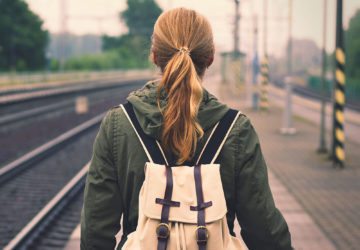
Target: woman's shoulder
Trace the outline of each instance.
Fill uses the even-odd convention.
[[[102,124],[101,126],[111,134],[113,135],[115,132],[117,135],[121,135],[127,134],[132,130],[131,126],[123,110],[122,105],[122,104],[115,106],[108,110],[105,115],[103,119]]]
[[[106,113],[103,119],[102,123],[105,125],[110,126],[114,121],[115,120],[120,116],[122,116],[123,112],[120,103],[120,105],[115,106],[109,109]]]
[[[240,111],[238,111],[239,113],[239,115],[236,120],[233,127],[231,132],[236,133],[243,133],[250,130],[254,129],[251,122],[250,118],[245,114]]]
[[[237,144],[237,146],[244,146],[249,144],[250,143],[257,143],[258,141],[258,137],[250,118],[245,114],[239,111],[240,113],[233,126],[233,127],[230,132],[228,137],[231,144]]]

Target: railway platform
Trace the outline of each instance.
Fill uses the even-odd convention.
[[[235,93],[228,88],[220,84],[205,84],[206,88],[229,106],[240,110],[249,117],[259,136],[262,149],[268,168],[270,186],[277,206],[284,216],[289,226],[292,238],[293,246],[297,249],[316,250],[325,249],[329,250],[336,249],[356,249],[360,244],[360,163],[359,144],[354,142],[353,138],[347,138],[345,145],[346,160],[344,169],[336,169],[332,167],[332,163],[326,154],[317,154],[319,135],[319,129],[315,122],[297,115],[293,117],[294,126],[298,132],[293,135],[283,135],[279,132],[282,125],[282,107],[270,99],[268,112],[255,111],[247,107],[245,93]],[[80,242],[80,232],[79,227],[74,231],[65,249],[70,250],[79,249]],[[240,229],[238,224],[235,232],[239,234]],[[214,83],[215,78],[208,82]]]

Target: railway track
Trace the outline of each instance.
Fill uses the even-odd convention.
[[[79,84],[74,86],[60,86],[56,88],[34,90],[30,92],[18,92],[0,97],[0,115],[5,118],[0,119],[0,124],[10,119],[3,116],[10,116],[12,120],[18,120],[24,118],[23,113],[19,116],[20,118],[16,119],[17,113],[22,113],[31,110],[31,115],[39,113],[44,113],[44,109],[40,109],[47,104],[53,104],[51,108],[53,109],[57,106],[61,107],[61,105],[55,105],[63,102],[65,100],[74,99],[79,96],[88,96],[93,99],[99,94],[98,99],[105,94],[111,92],[115,92],[133,85],[137,85],[144,84],[149,78],[138,78],[140,79],[125,80],[102,82],[101,81],[97,82]],[[30,116],[28,115],[24,117]]]
[[[89,163],[79,171],[75,177],[71,179],[65,187],[59,191],[55,197],[10,241],[4,248],[4,250],[23,249],[47,249],[52,248],[62,249],[65,245],[71,233],[79,222],[82,199],[83,189],[87,172],[89,167]]]
[[[55,151],[60,149],[65,144],[75,140],[79,136],[96,126],[98,126],[105,115],[105,113],[101,113],[103,114],[98,115],[82,124],[70,130],[54,139],[35,149],[14,161],[6,165],[0,169],[0,187],[10,180],[16,177],[17,175],[22,173],[24,169],[28,169],[43,158],[45,158],[50,154]]]
[[[138,88],[143,85],[145,81],[135,81],[119,84],[119,88],[98,91],[85,95],[88,101],[88,112],[80,114],[76,112],[75,104],[77,97],[67,95],[59,99],[54,100],[50,99],[35,100],[32,102],[17,104],[13,105],[20,105],[19,112],[15,112],[6,114],[1,114],[2,109],[0,106],[0,148],[3,148],[0,152],[0,158],[1,166],[15,160],[20,156],[34,149],[36,145],[40,145],[79,124],[86,121],[99,114],[124,101],[128,93]],[[5,109],[11,109],[10,105]]]
[[[35,134],[34,138],[45,136],[39,132],[33,132],[39,127],[52,128],[54,123],[56,129],[64,124],[73,126],[86,118],[87,120],[74,128],[65,130],[53,140],[46,138],[43,144],[20,157],[18,157],[0,168],[0,249],[40,249],[56,248],[61,249],[66,243],[71,233],[79,222],[82,202],[82,194],[85,175],[78,179],[76,187],[70,188],[66,198],[59,198],[59,201],[52,201],[59,192],[80,170],[91,158],[92,146],[100,123],[105,114],[104,112],[116,104],[124,102],[128,93],[142,85],[146,81],[138,81],[129,85],[123,84],[120,92],[110,91],[94,94],[94,100],[91,114],[80,116],[72,113],[46,119],[39,115],[39,123],[34,122],[34,126],[29,125],[35,119],[28,119],[28,122],[19,125],[15,130],[16,135],[26,128],[31,127],[27,132],[16,138],[10,136],[7,144],[17,141],[11,147],[3,147],[6,155],[7,150],[19,151],[20,145],[26,142],[25,137],[29,138],[32,145],[37,144],[31,136]],[[63,109],[68,105],[66,99],[64,102],[59,104]],[[54,208],[48,209],[49,203],[54,203]],[[7,127],[11,130],[10,122],[2,127]],[[28,114],[28,118],[33,118],[34,114]],[[40,219],[39,214],[43,214],[44,217]],[[49,109],[54,112],[56,107]],[[7,131],[3,133],[5,139]],[[97,102],[96,97],[102,100]],[[50,210],[44,213],[45,208]],[[62,218],[54,221],[53,218]],[[75,120],[70,122],[69,118]],[[44,114],[48,113],[45,109]],[[44,106],[48,108],[49,104]]]
[[[69,97],[64,100],[60,100],[60,102],[54,102],[47,105],[40,105],[39,107],[35,107],[21,111],[13,113],[2,115],[0,118],[0,126],[10,125],[17,122],[22,122],[27,119],[33,119],[39,116],[48,114],[52,112],[57,112],[66,109],[73,109],[76,105],[76,98]],[[90,105],[93,106],[101,103],[104,99],[115,98],[120,94],[122,89],[128,85],[123,85],[120,89],[112,90],[109,95],[109,90],[105,90],[95,93],[91,93],[85,96],[89,101]]]
[[[320,90],[310,88],[297,85],[295,85],[294,88],[294,92],[304,97],[313,99],[317,100],[321,100],[322,99],[322,95]],[[345,107],[356,111],[360,111],[360,100],[354,99],[348,99],[350,98],[346,99],[346,103]],[[326,95],[326,101],[328,102],[332,102],[332,100],[331,93],[327,92]]]
[[[117,80],[97,81],[95,82],[85,83],[69,86],[64,86],[60,85],[59,87],[53,88],[39,89],[35,89],[31,91],[21,92],[17,92],[5,95],[0,97],[0,105],[1,107],[18,103],[22,103],[27,101],[31,101],[36,99],[40,99],[70,94],[72,95],[77,94],[81,94],[107,89],[117,88],[132,82],[138,81],[145,82],[151,78],[148,77],[139,77],[132,80],[127,79],[121,80],[122,79]]]
[[[105,114],[101,114],[67,132],[39,147],[13,162],[0,169],[0,201],[1,205],[0,216],[0,249],[9,242],[39,211],[41,208],[45,207],[48,202],[75,174],[83,164],[90,159],[92,145],[95,136],[97,132],[97,128]],[[81,195],[76,200],[81,199]],[[75,205],[75,210],[79,207]],[[80,221],[76,221],[75,226]]]

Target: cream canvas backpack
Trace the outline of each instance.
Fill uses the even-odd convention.
[[[145,165],[145,179],[139,194],[139,207],[138,224],[136,230],[129,235],[122,249],[150,250],[154,249],[161,250],[175,250],[196,249],[203,250],[242,249],[239,239],[231,236],[228,228],[226,216],[227,211],[225,198],[220,177],[220,165],[214,163],[222,147],[240,112],[230,109],[225,116],[216,124],[199,156],[195,166],[170,166],[160,145],[156,140],[146,135],[142,130],[137,120],[131,104],[127,102],[122,108],[135,131],[145,151],[149,161]]]

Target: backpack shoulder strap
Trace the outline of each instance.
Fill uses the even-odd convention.
[[[239,111],[230,109],[223,117],[214,127],[208,139],[197,160],[196,165],[201,164],[210,164],[214,163],[224,144],[228,136],[238,117],[242,113]]]
[[[137,119],[131,103],[127,102],[126,104],[122,105],[120,105],[133,128],[140,141],[145,152],[150,162],[152,162],[163,165],[169,165],[164,153],[158,141],[144,133]]]

